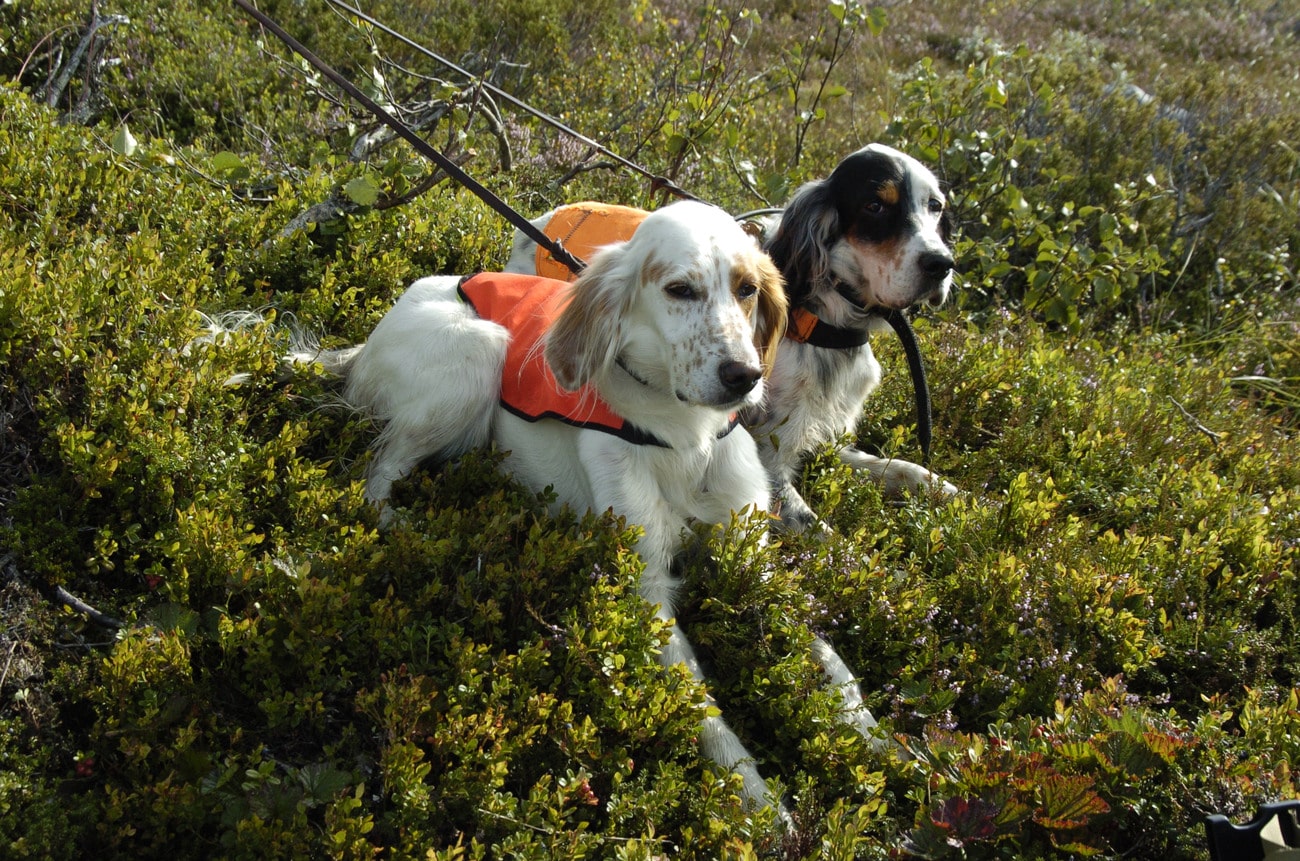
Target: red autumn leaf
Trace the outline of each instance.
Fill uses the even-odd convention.
[[[998,806],[980,799],[970,799],[958,797],[948,799],[940,805],[932,816],[932,822],[949,833],[948,842],[961,845],[968,841],[991,839],[996,833],[995,821],[1000,810]]]

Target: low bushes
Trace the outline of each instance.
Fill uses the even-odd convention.
[[[1296,389],[1293,153],[1281,145],[1295,116],[1253,109],[1229,138],[1205,120],[1194,130],[1112,86],[1091,48],[1066,40],[1038,53],[967,43],[909,73],[875,132],[941,167],[960,218],[964,286],[952,308],[918,319],[936,405],[935,466],[967,492],[951,503],[887,502],[824,453],[807,464],[803,488],[836,533],[758,544],[762,520],[706,530],[684,560],[681,617],[710,666],[713,694],[790,799],[797,828],[781,833],[769,813],[742,810],[732,781],[698,758],[694,738],[704,691],[655,659],[666,633],[637,595],[629,528],[602,514],[547,515],[544,502],[505,479],[492,452],[425,469],[400,487],[398,523],[380,531],[359,485],[374,427],[340,407],[329,380],[279,366],[290,328],[301,325],[333,344],[360,340],[415,275],[491,267],[504,257],[509,231],[473,198],[443,184],[388,209],[347,188],[400,194],[422,173],[400,152],[353,163],[339,147],[341,115],[304,97],[300,77],[271,75],[241,26],[181,4],[154,19],[132,6],[131,50],[159,59],[154,77],[135,64],[104,73],[115,105],[153,104],[156,118],[81,128],[34,99],[31,75],[0,89],[0,556],[5,634],[0,674],[0,836],[25,857],[162,857],[703,858],[1064,857],[1084,854],[1202,857],[1199,817],[1296,794],[1296,555],[1300,540],[1300,464],[1294,456]],[[881,755],[842,727],[802,648],[814,632],[830,639],[861,676],[867,700],[912,756]],[[827,143],[809,135],[801,163],[772,168],[779,146],[755,143],[755,161],[681,158],[682,173],[739,209],[749,178],[770,191],[815,174]],[[521,125],[507,133],[533,160],[494,181],[540,203],[581,191],[624,200],[630,181],[586,172],[563,189],[531,184],[562,168],[542,129]],[[914,457],[901,354],[880,338],[888,380],[858,428],[864,446]],[[165,53],[166,32],[193,17],[194,39],[227,46],[235,65],[184,100],[159,95],[193,70]],[[0,15],[15,26],[0,63],[11,77],[42,32],[80,20],[79,7],[53,3],[7,6]],[[689,55],[707,66],[721,31],[654,15],[624,22],[598,5],[583,22],[653,39],[715,39]],[[709,134],[737,148],[765,125],[757,90],[720,108]],[[650,118],[628,114],[618,133],[666,162],[679,155]],[[1163,101],[1215,117],[1217,82],[1189,77]],[[625,103],[647,79],[628,69],[613,92],[594,58],[583,86]],[[57,604],[60,587],[125,624],[109,629]],[[315,38],[341,51],[365,44],[345,22],[329,20]],[[698,76],[686,62],[673,80],[756,85],[761,78]],[[344,214],[293,220],[323,201],[351,202]],[[208,319],[236,310],[255,311],[216,337]],[[497,138],[467,121],[466,153]],[[273,147],[250,147],[245,132],[262,121]],[[796,26],[777,13],[746,26]],[[619,57],[646,50],[628,34]]]

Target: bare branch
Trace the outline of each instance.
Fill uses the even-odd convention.
[[[1171,396],[1169,396],[1169,400],[1180,412],[1188,423],[1195,429],[1208,437],[1217,445],[1222,440],[1222,434],[1209,429],[1195,418],[1181,403]]]
[[[77,46],[69,57],[63,62],[54,80],[44,88],[43,99],[47,107],[55,107],[61,99],[73,76],[81,65],[92,45],[99,30],[106,27],[122,24],[129,24],[130,20],[127,16],[119,14],[100,16],[96,3],[92,3],[90,20]]]
[[[47,583],[38,578],[32,578],[35,582],[31,583],[47,601],[64,605],[84,615],[97,625],[112,630],[118,630],[125,627],[125,623],[98,610],[60,586]],[[10,553],[0,559],[0,567],[7,578],[17,581],[22,579],[16,565],[14,554]]]

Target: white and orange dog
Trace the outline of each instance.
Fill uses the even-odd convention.
[[[874,143],[846,157],[829,176],[799,188],[776,223],[766,230],[763,245],[783,274],[790,307],[790,323],[771,372],[766,400],[744,408],[741,418],[754,437],[771,480],[783,526],[798,531],[820,522],[793,485],[806,455],[856,430],[866,400],[881,382],[881,368],[868,341],[871,333],[889,330],[882,314],[923,303],[938,307],[948,296],[954,267],[945,197],[933,173],[915,159],[889,147]],[[591,246],[583,231],[607,221],[615,232],[628,230],[644,212],[595,204],[574,204],[539,216],[533,223],[580,255]],[[890,495],[904,491],[955,494],[958,489],[920,465],[899,459],[877,457],[850,446],[840,449],[840,459],[854,469],[868,471]],[[507,272],[535,272],[549,265],[546,253],[517,231]]]
[[[507,454],[503,465],[518,481],[538,491],[552,487],[558,503],[578,510],[613,511],[644,531],[635,548],[645,563],[639,591],[665,621],[673,619],[676,577],[671,568],[691,522],[726,523],[734,513],[769,510],[769,482],[751,435],[735,421],[737,412],[762,409],[767,375],[789,314],[779,274],[769,258],[727,213],[702,203],[678,203],[648,215],[627,241],[602,249],[575,283],[500,274],[432,277],[414,282],[360,347],[295,354],[298,363],[318,363],[345,379],[344,399],[384,423],[367,476],[367,497],[384,509],[392,484],[428,457],[447,459],[490,442]],[[717,712],[703,719],[700,740],[703,754],[742,776],[746,798],[758,804],[775,803],[744,746]],[[845,698],[845,719],[870,736],[875,726],[844,663],[819,639],[813,653]],[[697,679],[704,676],[686,634],[674,624],[660,660],[667,665],[683,663]]]

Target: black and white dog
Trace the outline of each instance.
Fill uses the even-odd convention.
[[[743,411],[742,420],[755,439],[774,490],[773,502],[786,529],[798,531],[820,522],[793,485],[804,456],[856,429],[865,401],[880,383],[882,370],[869,344],[869,335],[888,328],[883,315],[922,303],[937,306],[945,301],[952,282],[951,223],[943,193],[933,173],[914,158],[884,145],[872,144],[846,157],[827,178],[811,182],[798,189],[776,222],[766,229],[762,244],[782,273],[790,306],[789,326],[777,353],[765,402]],[[867,470],[890,495],[906,491],[956,494],[957,488],[920,465],[902,460],[876,457],[849,445],[839,451],[841,460],[856,470]],[[546,251],[517,231],[506,272],[534,272],[546,262]],[[533,222],[545,231],[553,222],[566,224],[561,238],[570,252],[583,253],[582,218],[557,218],[560,213],[593,205],[574,204],[543,215]]]

